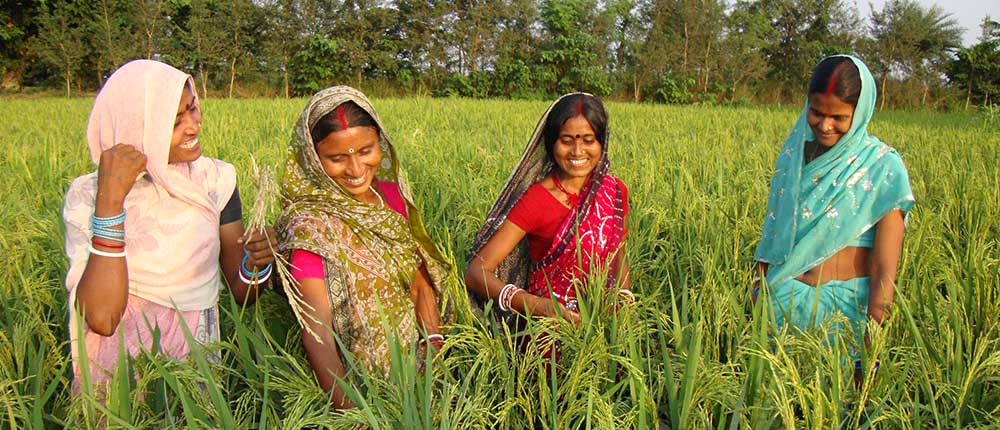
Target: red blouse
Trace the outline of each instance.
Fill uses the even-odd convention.
[[[551,247],[562,222],[571,211],[540,183],[535,183],[526,190],[524,194],[509,212],[507,219],[526,232],[529,246],[529,257],[536,262],[544,258]],[[626,220],[629,211],[628,196],[628,190],[624,183],[618,178],[618,185],[622,191],[622,195],[624,203],[624,217]]]

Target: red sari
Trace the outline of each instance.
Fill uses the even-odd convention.
[[[614,258],[626,234],[625,221],[628,211],[627,187],[613,175],[604,175],[590,199],[586,199],[576,208],[567,208],[540,184],[533,184],[512,209],[507,219],[527,232],[529,256],[532,262],[526,289],[529,293],[542,297],[551,297],[574,310],[577,293],[575,287],[597,268],[608,269],[607,287],[613,286],[618,268],[614,266]],[[580,209],[585,211],[577,228],[573,229]],[[577,247],[578,243],[581,257],[577,259]]]

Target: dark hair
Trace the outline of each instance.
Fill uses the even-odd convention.
[[[861,91],[862,84],[859,70],[850,58],[841,56],[825,58],[814,69],[809,83],[808,92],[810,96],[817,93],[832,94],[849,104],[856,107]]]
[[[365,126],[378,128],[374,118],[366,111],[352,101],[348,101],[339,105],[321,118],[310,130],[311,137],[314,145],[326,138],[329,134],[352,127]]]
[[[583,94],[574,94],[565,97],[558,101],[551,111],[544,125],[543,136],[546,153],[550,161],[554,161],[553,154],[553,147],[559,137],[562,126],[569,119],[581,114],[585,118],[593,129],[596,137],[603,147],[607,142],[607,127],[608,115],[601,100],[594,96]]]

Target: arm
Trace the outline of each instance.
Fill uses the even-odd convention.
[[[882,323],[888,315],[893,301],[895,282],[904,234],[904,218],[901,210],[893,210],[878,222],[874,244],[871,254],[869,271],[870,281],[870,289],[868,307],[868,317],[878,323]]]
[[[754,281],[751,287],[751,299],[753,304],[756,304],[757,298],[759,294],[759,291],[756,291],[759,287],[761,283],[765,278],[769,267],[768,263],[757,261],[755,263],[754,274]]]
[[[421,265],[417,272],[411,285],[411,298],[413,301],[418,322],[424,330],[426,334],[440,334],[440,320],[437,305],[436,294],[429,280],[430,278],[425,266]]]
[[[251,285],[244,282],[240,279],[239,273],[245,248],[250,255],[247,262],[247,268],[253,270],[261,268],[275,261],[271,250],[277,248],[274,229],[268,228],[266,235],[259,232],[254,232],[247,237],[242,221],[234,221],[220,226],[220,263],[224,276],[237,303],[249,304],[255,301],[262,287],[261,285]],[[277,277],[273,274],[264,284],[272,281]]]
[[[490,239],[471,260],[464,277],[467,286],[480,297],[496,300],[506,283],[496,277],[495,273],[498,265],[516,246],[525,236],[525,231],[507,219]],[[575,322],[579,322],[579,315],[566,309],[562,304],[556,303],[559,308],[558,313],[552,304],[552,300],[530,294],[525,291],[515,295],[511,301],[511,307],[513,311],[525,315],[547,317],[554,317],[560,314]]]
[[[306,352],[307,358],[321,388],[331,394],[332,405],[338,409],[346,409],[355,407],[338,383],[337,378],[343,379],[346,373],[332,329],[332,315],[331,306],[328,296],[328,290],[324,280],[316,278],[307,278],[299,280],[301,294],[303,299],[313,310],[303,307],[303,311],[308,313],[304,319],[309,328],[320,337],[321,343],[306,330],[302,331],[303,346]]]
[[[91,253],[76,289],[76,305],[91,330],[103,336],[111,336],[116,330],[124,311],[128,296],[128,272],[125,258],[103,256]],[[139,175],[145,168],[145,156],[133,147],[122,144],[118,144],[102,153],[98,170],[98,187],[94,210],[94,215],[98,217],[113,217],[123,212],[125,199]],[[124,250],[93,244],[94,248],[100,251],[111,253],[125,252]],[[111,227],[120,230],[123,226]]]

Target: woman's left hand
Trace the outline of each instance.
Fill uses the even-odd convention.
[[[247,269],[256,270],[274,262],[274,253],[277,249],[276,235],[273,228],[267,226],[264,231],[254,230],[248,230],[239,241],[242,245],[244,250],[249,256],[246,263]]]

